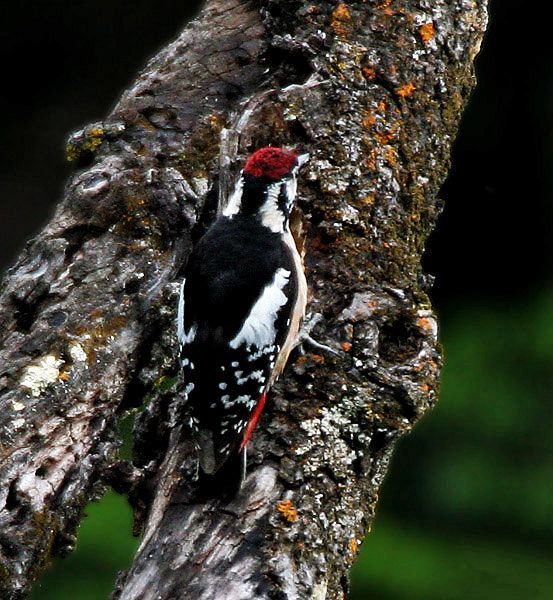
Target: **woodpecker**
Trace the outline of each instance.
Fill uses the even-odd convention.
[[[191,253],[181,285],[178,306],[177,328],[187,416],[199,455],[199,466],[204,475],[213,476],[232,459],[239,467],[240,485],[245,475],[247,446],[264,407],[269,389],[282,372],[295,342],[305,312],[307,288],[302,260],[290,231],[289,222],[296,194],[298,170],[310,157],[306,154],[299,155],[284,148],[266,147],[255,152],[248,158],[225,208]]]

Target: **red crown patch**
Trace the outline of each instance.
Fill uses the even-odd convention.
[[[249,157],[244,168],[244,172],[252,176],[262,178],[266,178],[273,181],[277,181],[292,170],[297,161],[297,156],[294,152],[282,148],[272,147],[265,147],[258,150]]]

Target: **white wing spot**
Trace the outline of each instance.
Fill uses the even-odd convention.
[[[218,384],[219,389],[224,390],[226,389],[227,385],[225,382],[222,382]]]
[[[257,370],[250,373],[243,378],[237,378],[237,383],[238,385],[242,385],[251,379],[256,380],[260,382],[265,382],[265,378],[262,370]],[[238,375],[238,373],[242,374],[242,372],[237,372],[236,375]]]

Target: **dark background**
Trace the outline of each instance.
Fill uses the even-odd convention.
[[[550,599],[553,595],[553,446],[551,405],[553,342],[551,158],[553,119],[553,46],[547,20],[523,0],[497,0],[492,3],[489,31],[477,62],[479,81],[454,148],[452,173],[442,192],[446,209],[428,247],[425,266],[437,276],[433,297],[439,312],[446,358],[440,404],[411,435],[400,443],[384,488],[373,533],[366,540],[353,575],[352,600]],[[70,132],[105,115],[148,57],[178,32],[198,2],[97,0],[29,0],[3,3],[0,9],[0,49],[3,63],[0,100],[0,268],[5,268],[25,242],[49,217],[70,171],[64,160],[64,142]],[[99,503],[91,504],[79,533],[78,552],[54,565],[35,590],[33,600],[100,600],[107,597],[117,570],[128,565],[136,543],[129,535],[130,518],[124,500],[110,493]]]

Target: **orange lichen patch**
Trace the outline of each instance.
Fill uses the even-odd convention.
[[[369,206],[374,204],[375,200],[375,195],[373,194],[368,194],[359,201],[363,205],[367,205]]]
[[[398,161],[397,160],[397,153],[395,149],[391,147],[388,146],[385,150],[384,155],[386,160],[390,166],[396,166]]]
[[[352,19],[348,6],[344,3],[339,3],[334,10],[332,14],[331,26],[337,35],[341,37],[345,37],[348,34]]]
[[[375,139],[382,145],[386,145],[390,143],[396,136],[397,132],[397,128],[393,127],[388,130],[389,131],[383,132],[379,132],[375,133]]]
[[[348,543],[348,545],[349,549],[352,554],[357,554],[358,548],[358,543],[356,539],[355,538],[351,538]]]
[[[374,68],[370,67],[363,67],[362,71],[363,75],[367,80],[371,81],[375,79],[376,77],[376,71]]]
[[[378,153],[376,149],[372,149],[368,157],[363,161],[363,164],[370,170],[376,170],[377,166],[377,163]]]
[[[378,103],[378,109],[380,112],[384,112],[386,111],[388,107],[387,103],[383,100],[380,100]]]
[[[340,345],[345,352],[349,352],[351,350],[352,346],[352,344],[351,343],[347,341],[343,341]]]
[[[302,365],[309,361],[310,360],[317,363],[322,364],[324,364],[325,361],[324,356],[316,354],[313,354],[309,355],[303,355],[299,356],[295,362],[296,365]]]
[[[376,301],[370,300],[372,301],[368,301],[366,305],[370,310],[373,313],[377,311],[379,307],[378,302]],[[385,247],[390,247],[390,244],[384,242]]]
[[[126,324],[128,320],[123,316],[117,316],[104,320],[100,317],[100,322],[92,327],[87,327],[83,325],[76,327],[75,333],[80,336],[86,336],[82,343],[82,345],[87,355],[89,362],[93,361],[95,357],[95,353],[97,349],[104,346],[109,343],[111,337],[116,336]]]
[[[439,369],[439,365],[434,361],[433,360],[429,360],[427,363],[428,366],[431,371],[436,371]]]
[[[422,317],[417,320],[417,324],[418,328],[427,334],[432,334],[434,331],[435,326],[433,320],[430,319],[425,317]]]
[[[368,128],[373,126],[376,122],[376,115],[370,111],[367,111],[367,112],[363,119],[362,118],[362,123],[363,127]]]
[[[433,23],[429,22],[424,24],[419,27],[419,32],[420,36],[424,43],[427,43],[435,37],[436,33]]]
[[[381,10],[385,15],[390,16],[394,14],[394,10],[390,8],[393,0],[383,0],[377,6],[376,8]]]
[[[430,387],[427,383],[422,383],[420,386],[423,391],[423,392],[427,393],[429,392],[431,388]]]
[[[124,199],[126,207],[130,213],[135,212],[143,208],[146,203],[145,199],[142,197],[132,195],[128,194],[130,195],[126,195]],[[127,215],[127,220],[132,219],[131,215]]]
[[[429,377],[435,375],[439,369],[439,365],[432,359],[428,359],[416,364],[412,368],[413,373],[423,373],[424,376]]]
[[[298,513],[291,500],[285,500],[277,502],[276,509],[281,514],[284,519],[290,523],[295,523],[298,519]]]
[[[217,131],[220,131],[221,129],[224,125],[224,120],[220,114],[218,113],[214,113],[210,115],[209,114],[207,121],[210,126]]]
[[[65,371],[60,371],[60,372],[58,375],[58,380],[59,380],[64,382],[69,381],[70,377],[69,373]]]
[[[396,93],[401,97],[407,97],[411,96],[415,89],[416,89],[413,83],[409,82],[405,84],[396,89]]]

